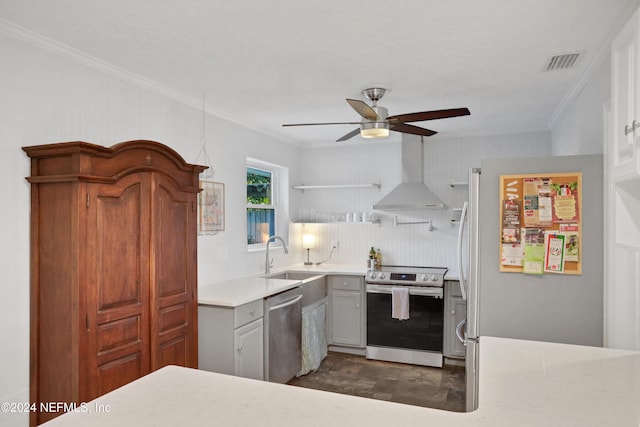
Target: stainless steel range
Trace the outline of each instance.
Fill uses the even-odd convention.
[[[366,280],[367,302],[367,337],[366,358],[437,367],[442,367],[443,361],[444,302],[443,295],[444,277],[448,268],[397,266],[382,266],[378,271],[367,271]]]

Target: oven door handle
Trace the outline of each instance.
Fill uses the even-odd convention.
[[[438,298],[443,298],[443,293],[442,288],[437,288],[435,287],[431,288],[409,287],[409,295],[420,296],[428,296]],[[392,288],[395,286],[381,285],[366,285],[366,293],[388,294],[392,294]]]

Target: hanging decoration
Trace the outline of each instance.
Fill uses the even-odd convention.
[[[214,174],[215,172],[207,151],[206,128],[205,97],[203,93],[202,112],[202,123],[201,148],[195,163],[208,167],[200,175],[200,186],[201,190],[198,200],[198,234],[203,235],[213,235],[220,231],[224,230],[224,184],[220,183],[214,182]]]

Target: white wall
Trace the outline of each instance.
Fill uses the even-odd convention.
[[[194,162],[201,147],[202,111],[77,63],[46,52],[33,46],[0,34],[0,53],[2,60],[0,71],[0,118],[0,186],[3,202],[0,208],[0,223],[2,227],[2,245],[0,249],[0,264],[4,278],[0,287],[0,362],[0,402],[27,402],[29,378],[29,185],[25,179],[29,174],[29,160],[22,150],[22,146],[78,140],[109,146],[126,140],[149,139],[161,142],[173,148],[189,162]],[[215,180],[226,184],[226,230],[217,235],[198,237],[200,284],[221,280],[233,276],[258,272],[263,268],[263,253],[249,254],[246,249],[244,184],[245,180],[245,158],[249,156],[296,169],[298,149],[209,114],[206,120],[208,151],[216,171]],[[27,425],[28,415],[0,413],[0,426]],[[299,259],[294,248],[292,258]],[[283,256],[275,251],[275,258]]]
[[[584,86],[577,95],[552,125],[552,152],[554,156],[589,154],[603,154],[603,119],[602,106],[610,98],[611,74],[610,56],[608,54],[599,65],[593,68],[592,73]]]
[[[381,249],[384,264],[443,266],[456,271],[456,253],[457,226],[450,223],[451,209],[460,207],[467,198],[468,187],[450,188],[450,180],[467,181],[468,168],[479,167],[482,159],[494,158],[537,157],[551,155],[551,138],[549,132],[485,136],[452,139],[425,139],[425,181],[450,209],[397,214],[401,223],[432,219],[436,230],[429,232],[426,225],[406,225],[394,227],[392,213],[378,211],[374,213],[382,218],[382,225],[343,223],[294,225],[298,236],[302,229],[316,233],[319,238],[319,247],[311,251],[312,262],[322,259],[328,255],[332,241],[339,241],[339,249],[330,262],[365,264],[371,246]],[[294,218],[300,209],[314,209],[318,212],[344,213],[348,211],[371,211],[371,206],[401,182],[401,143],[376,142],[304,149],[296,184],[355,184],[382,182],[381,192],[374,188],[305,190],[292,196],[296,201],[291,211]]]

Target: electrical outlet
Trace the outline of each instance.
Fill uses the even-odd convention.
[[[335,248],[336,253],[339,249],[339,241],[332,241],[331,246],[332,248],[336,247]]]

